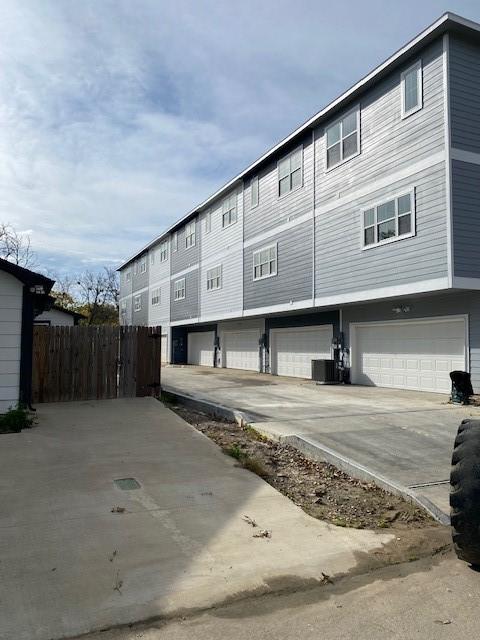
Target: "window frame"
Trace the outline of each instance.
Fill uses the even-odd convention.
[[[142,307],[141,294],[138,294],[133,296],[133,305],[134,313],[141,311]],[[137,306],[137,302],[139,303]]]
[[[420,58],[406,69],[400,74],[401,100],[401,118],[404,119],[423,109],[423,68],[422,59]],[[417,70],[417,89],[419,100],[417,105],[408,110],[405,109],[405,99],[406,95],[405,90],[405,80],[407,75],[414,70]]]
[[[284,156],[277,161],[277,198],[282,198],[286,197],[300,189],[302,189],[304,185],[304,148],[303,144],[301,144]],[[300,174],[300,184],[293,188],[291,186],[291,178],[293,173],[290,165],[290,171],[288,175],[290,179],[290,189],[286,192],[282,194],[280,192],[280,180],[288,176],[284,176],[281,179],[279,170],[280,164],[288,159],[289,161],[292,156],[296,154],[299,150],[301,155]]]
[[[172,247],[172,252],[177,252],[178,250],[178,232],[174,232],[172,235],[171,241]]]
[[[159,287],[155,287],[151,289],[151,290],[150,296],[151,306],[158,306],[161,302],[161,288]],[[154,302],[154,299],[156,299],[156,302]],[[158,295],[153,295],[156,293]]]
[[[179,279],[174,281],[174,302],[185,300],[186,296],[186,281],[185,277]],[[181,297],[177,296],[178,291],[183,291],[183,295]],[[177,284],[182,283],[181,288],[180,286],[177,290]]]
[[[140,271],[139,271],[141,275],[146,273],[147,271],[147,256],[145,253],[145,255],[141,257],[139,261],[140,267]]]
[[[184,233],[185,241],[185,249],[187,250],[196,246],[196,221],[194,220],[185,224],[185,229]],[[193,233],[191,229],[193,225]]]
[[[232,193],[227,197],[223,199],[222,204],[222,228],[225,229],[230,227],[238,222],[238,193],[236,192]],[[230,202],[232,200],[236,201],[234,207],[230,207],[227,209],[225,209],[225,204]],[[228,213],[229,218],[229,222],[225,225],[225,217]],[[230,215],[233,210],[234,212],[234,219],[232,220]]]
[[[211,232],[212,228],[212,212],[208,211],[205,216],[205,225],[204,223],[205,234],[209,234]]]
[[[362,251],[368,250],[402,240],[416,236],[416,212],[415,187],[408,187],[389,196],[361,208],[361,243]],[[379,241],[377,240],[373,243],[365,245],[365,229],[373,226],[376,239],[378,236],[378,226],[377,211],[379,207],[391,201],[395,201],[395,219],[396,235]],[[411,208],[410,213],[411,219],[410,232],[398,235],[399,220],[398,209],[398,201],[400,197],[410,195]],[[365,218],[364,213],[372,209],[374,210],[374,225],[365,226]]]
[[[160,263],[168,261],[168,240],[161,242],[159,249],[159,255]]]
[[[130,268],[125,271],[125,282],[127,283],[131,282],[131,277],[132,275],[131,270]]]
[[[214,266],[207,270],[206,275],[206,288],[207,292],[217,291],[223,288],[223,268],[222,264]],[[219,282],[218,286],[209,286],[209,283],[215,281],[213,280],[218,280]],[[211,272],[218,269],[219,271],[218,275],[211,276]]]
[[[258,175],[253,177],[252,178],[250,184],[250,208],[253,209],[257,208],[259,205],[259,179]],[[254,183],[256,186],[256,200],[254,203],[253,194],[254,192],[253,187]]]
[[[253,281],[259,281],[274,277],[278,275],[278,242],[268,245],[262,247],[254,251],[252,255]],[[259,265],[255,265],[255,256],[260,253],[264,251],[272,249],[273,247],[275,250],[275,271],[271,273],[262,276],[256,277],[255,274],[255,267],[267,263],[259,263]],[[272,262],[268,259],[268,263]]]
[[[325,149],[325,173],[329,172],[351,160],[361,154],[361,108],[359,103],[358,103],[335,120],[324,129]],[[343,156],[343,143],[344,139],[350,136],[353,132],[344,137],[343,136],[343,124],[341,124],[341,132],[339,140],[328,147],[328,130],[340,123],[353,113],[356,113],[357,152],[345,158]],[[340,141],[341,159],[336,163],[328,167],[328,150]]]
[[[150,257],[150,263],[152,267],[155,263],[155,250],[151,250]]]

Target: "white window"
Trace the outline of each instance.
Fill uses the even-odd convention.
[[[237,222],[237,195],[238,194],[234,193],[224,200],[222,207],[222,227],[227,227]]]
[[[136,312],[140,311],[142,307],[141,302],[141,296],[140,294],[134,296],[134,312]]]
[[[156,251],[152,250],[150,255],[150,259],[151,265],[154,265],[155,263],[155,252]]]
[[[138,271],[138,261],[135,261],[133,267],[133,275],[137,275]]]
[[[206,213],[205,220],[205,233],[210,233],[211,231],[211,224],[212,218],[212,214],[210,211]]]
[[[129,268],[125,273],[125,280],[126,282],[130,282],[131,278],[131,271]]]
[[[251,208],[254,208],[258,206],[259,202],[259,180],[258,176],[255,176],[251,181]]]
[[[372,206],[362,211],[363,235],[363,247],[368,248],[381,244],[385,244],[399,239],[413,236],[415,233],[415,202],[414,191],[413,189],[388,200]]]
[[[185,226],[185,244],[186,248],[189,248],[195,246],[196,238],[196,234],[195,221],[192,221]]]
[[[302,169],[303,157],[303,148],[299,148],[294,151],[288,156],[277,163],[278,179],[278,195],[281,196],[286,194],[301,187],[303,183]]]
[[[164,241],[160,246],[160,262],[164,262],[168,260],[168,241]]]
[[[147,270],[147,258],[145,254],[140,260],[140,273],[142,274],[146,272]]]
[[[186,292],[185,283],[185,278],[183,278],[174,282],[174,300],[177,301],[185,299]]]
[[[178,250],[178,235],[176,231],[172,236],[172,251],[175,252]]]
[[[151,295],[151,302],[152,306],[157,306],[160,302],[160,288],[156,288],[152,290]]]
[[[120,305],[121,317],[122,321],[125,322],[127,315],[127,304],[126,300],[122,300]]]
[[[360,111],[358,106],[341,119],[330,126],[326,129],[326,164],[327,170],[342,163],[348,159],[360,153]]]
[[[211,269],[207,270],[207,291],[215,290],[222,288],[222,264]]]
[[[401,75],[401,113],[403,119],[421,109],[423,105],[422,74],[422,63],[420,59],[413,65],[404,71]]]
[[[254,252],[253,257],[253,279],[258,280],[274,276],[277,274],[277,246],[276,244]]]

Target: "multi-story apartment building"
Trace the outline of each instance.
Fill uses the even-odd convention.
[[[447,13],[409,43],[136,254],[121,267],[121,322],[162,326],[164,354],[170,362],[245,369],[292,376],[310,377],[310,359],[331,357],[333,345],[339,347],[352,383],[445,392],[450,388],[449,372],[455,369],[470,370],[474,386],[480,387],[480,25]]]

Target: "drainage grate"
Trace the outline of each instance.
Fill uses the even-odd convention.
[[[140,488],[141,486],[135,478],[120,478],[122,479],[118,479],[114,480],[114,482],[117,486],[119,488],[122,490],[135,490]]]

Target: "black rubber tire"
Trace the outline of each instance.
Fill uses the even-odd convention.
[[[450,501],[452,534],[454,546],[458,558],[476,567],[480,567],[480,420],[472,420],[468,419],[462,421],[456,436],[452,458],[452,465],[450,479]]]

